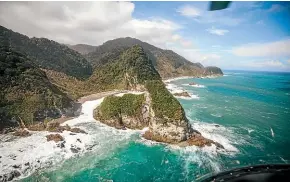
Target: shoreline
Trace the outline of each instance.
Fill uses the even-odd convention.
[[[168,83],[172,81],[185,79],[194,78],[198,79],[209,78],[214,78],[223,77],[224,75],[225,74],[219,75],[221,74],[216,74],[216,75],[200,76],[185,76],[175,77],[161,80],[165,83]]]
[[[124,93],[136,92],[128,90],[114,90],[105,92],[97,93],[85,96],[78,99],[78,103],[82,104],[82,107],[80,115],[73,118],[67,118],[65,117],[53,120],[61,123],[61,125],[67,124],[72,127],[75,125],[89,134],[77,133],[73,133],[69,131],[63,131],[61,134],[65,140],[60,142],[48,141],[46,140],[46,136],[50,134],[56,134],[56,132],[40,131],[30,131],[32,135],[27,137],[14,137],[11,133],[0,135],[1,138],[8,138],[0,142],[0,150],[1,156],[0,160],[2,165],[0,176],[5,179],[12,175],[14,175],[12,180],[17,180],[25,178],[31,175],[37,170],[54,166],[55,164],[63,162],[71,157],[83,155],[88,152],[95,149],[94,146],[101,145],[93,139],[97,133],[94,132],[101,132],[108,136],[108,131],[121,134],[127,133],[127,135],[141,131],[122,130],[118,130],[114,128],[98,122],[92,117],[92,110],[102,102],[102,98],[112,95],[121,95]],[[59,155],[59,159],[55,157]],[[177,79],[183,79],[183,77]],[[102,129],[99,128],[101,125]]]
[[[114,90],[112,91],[102,92],[96,93],[81,97],[76,101],[81,104],[82,104],[87,101],[90,101],[99,99],[103,97],[106,97],[110,95],[114,95],[120,93],[125,93],[130,91],[124,90]]]

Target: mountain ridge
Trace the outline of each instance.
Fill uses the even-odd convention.
[[[176,111],[165,112],[171,105],[167,105],[163,102],[175,103],[176,106],[182,115],[182,119],[186,122],[186,118],[178,101],[167,91],[162,82],[162,79],[171,77],[182,76],[193,76],[222,75],[222,71],[216,67],[205,68],[199,63],[192,63],[174,52],[169,50],[164,50],[137,39],[127,38],[121,38],[105,42],[103,45],[96,48],[88,46],[86,47],[94,51],[83,55],[63,44],[44,38],[30,38],[21,34],[0,26],[0,43],[10,51],[7,52],[16,52],[14,58],[16,62],[6,65],[6,57],[4,57],[1,63],[3,67],[1,74],[3,74],[17,71],[24,84],[17,82],[18,77],[13,74],[2,83],[3,88],[14,88],[9,92],[2,89],[0,93],[2,100],[0,107],[0,121],[8,114],[11,122],[15,116],[19,116],[25,120],[24,123],[30,123],[34,121],[42,121],[47,118],[56,118],[62,115],[72,115],[74,102],[80,97],[95,93],[117,89],[124,90],[150,90],[156,101],[154,106],[156,115],[163,113],[168,116]],[[27,98],[30,106],[30,110],[24,110],[24,105],[21,98],[17,97],[18,93],[17,89],[21,89],[24,92],[23,97]],[[32,71],[31,76],[26,74],[21,62],[16,60],[21,60],[30,65]],[[7,106],[16,96],[15,112],[11,113]],[[152,133],[149,138],[161,137]],[[52,113],[48,115],[43,115],[46,111]],[[153,91],[157,87],[161,92]],[[148,80],[155,81],[148,85]],[[20,87],[13,87],[16,82]],[[6,125],[12,124],[7,122],[5,118]],[[4,51],[3,55],[9,54]],[[41,89],[41,86],[48,89]],[[11,71],[10,66],[14,67]],[[30,84],[27,80],[31,80]],[[31,87],[35,87],[34,91]],[[41,98],[44,102],[40,102]],[[48,111],[51,107],[52,111]],[[164,117],[160,114],[159,117]],[[60,104],[63,102],[67,104]]]
[[[26,55],[32,61],[41,68],[47,69],[51,69],[56,71],[60,71],[72,76],[80,78],[86,78],[92,74],[92,68],[89,62],[79,53],[71,49],[66,46],[55,41],[44,38],[38,38],[34,37],[30,38],[27,36],[6,28],[0,25],[0,42],[2,45],[6,45],[16,51]]]
[[[164,50],[155,46],[137,39],[129,37],[124,38],[119,38],[107,41],[99,46],[94,46],[93,45],[94,49],[86,50],[87,54],[83,54],[92,65],[95,69],[101,64],[105,64],[104,60],[108,61],[108,57],[114,59],[116,55],[120,54],[124,50],[135,45],[139,45],[144,48],[144,50],[149,57],[152,61],[152,63],[163,79],[182,76],[198,76],[219,75],[223,74],[220,68],[216,67],[210,72],[206,71],[206,67],[205,67],[200,63],[194,63],[188,60],[171,50]],[[69,47],[77,51],[80,49],[72,45]],[[90,45],[83,44],[84,47],[82,49]],[[81,43],[76,46],[81,46]],[[211,66],[212,69],[214,66]]]

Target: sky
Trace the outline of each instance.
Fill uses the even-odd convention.
[[[206,66],[213,65],[225,69],[235,70],[290,71],[290,2],[231,2],[229,8],[221,11],[208,11],[209,2],[202,2],[0,2],[0,25],[31,37],[43,37],[67,44],[79,44],[100,45],[106,41],[121,37],[133,37],[149,43],[161,48],[173,50],[190,61],[199,62]]]

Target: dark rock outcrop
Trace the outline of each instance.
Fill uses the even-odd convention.
[[[16,178],[22,175],[21,174],[18,170],[14,170],[10,172],[11,173],[5,174],[2,176],[0,174],[0,181],[2,182],[11,181]]]

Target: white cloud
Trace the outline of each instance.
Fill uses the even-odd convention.
[[[199,62],[203,64],[205,66],[214,66],[212,65],[218,66],[218,65],[221,61],[221,56],[215,53],[207,52],[203,52],[202,50],[191,48],[182,48],[172,47],[173,50],[177,53],[181,55],[185,58],[192,62]]]
[[[234,26],[238,25],[245,20],[241,18],[237,18],[233,16],[235,14],[229,10],[224,10],[227,12],[219,11],[208,11],[207,3],[206,5],[205,3],[202,7],[198,7],[190,5],[185,5],[178,8],[177,11],[180,15],[190,18],[191,18],[197,22],[200,23],[210,24],[214,23],[218,23],[224,25],[230,26]]]
[[[280,56],[290,56],[290,39],[286,39],[288,40],[284,40],[273,42],[266,43],[260,44],[262,43],[256,44],[249,44],[236,47],[231,50],[232,53],[238,56],[246,56],[251,57],[251,56],[255,57]]]
[[[132,17],[134,10],[134,4],[130,2],[0,2],[0,24],[12,30],[29,36],[44,37],[63,43],[74,44],[80,43],[94,45],[99,45],[108,40],[123,37],[131,37],[136,38],[162,48],[166,48],[168,44],[176,44],[187,47],[190,45],[189,41],[176,33],[182,27],[176,23],[165,19],[156,18],[144,19],[137,19]]]
[[[219,35],[224,35],[230,31],[223,29],[217,29],[213,27],[212,28],[205,30],[212,34]]]
[[[244,66],[247,66],[245,67],[261,70],[290,70],[290,67],[287,65],[286,65],[280,61],[276,60],[270,60],[266,61],[254,61],[247,63],[244,64]]]
[[[271,12],[280,12],[284,10],[284,7],[278,4],[272,4],[272,6],[266,11]]]
[[[199,9],[193,6],[186,5],[181,7],[176,11],[178,12],[182,15],[188,17],[196,17],[200,16],[202,11]]]

